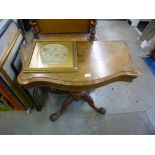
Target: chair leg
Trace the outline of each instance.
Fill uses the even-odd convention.
[[[74,100],[72,96],[68,96],[63,103],[62,107],[55,113],[53,113],[50,117],[51,121],[54,121],[58,119],[63,112],[64,114],[64,112],[72,102]]]
[[[106,114],[106,112],[105,108],[101,107],[100,108],[96,107],[93,100],[91,96],[90,96],[86,93],[85,92],[81,94],[81,98],[88,103],[88,105],[92,108],[97,112],[104,115]]]

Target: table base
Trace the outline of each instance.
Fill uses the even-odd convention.
[[[50,119],[52,121],[53,121],[57,120],[60,116],[61,115],[63,114],[68,107],[73,101],[77,101],[81,99],[87,102],[86,103],[97,112],[101,114],[105,115],[106,111],[105,108],[101,107],[99,107],[99,108],[95,106],[94,102],[91,96],[90,96],[85,92],[71,92],[69,96],[65,99],[60,109],[55,113],[51,114]]]

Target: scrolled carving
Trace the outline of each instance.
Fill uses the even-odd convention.
[[[101,114],[105,115],[106,111],[103,107],[99,107],[95,106],[94,102],[92,97],[87,94],[86,92],[74,91],[75,92],[70,92],[70,96],[67,97],[63,103],[61,107],[57,112],[52,114],[50,117],[51,121],[53,121],[57,120],[60,116],[61,115],[63,114],[68,107],[73,101],[77,101],[81,99],[87,102],[89,106],[97,112]]]

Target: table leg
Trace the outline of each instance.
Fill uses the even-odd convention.
[[[55,113],[53,113],[50,117],[51,121],[54,121],[59,118],[59,117],[68,107],[72,102],[73,101],[77,101],[81,99],[82,99],[87,102],[89,106],[95,110],[97,112],[101,114],[105,114],[106,112],[106,110],[102,107],[99,108],[95,106],[94,102],[91,96],[90,97],[87,93],[83,92],[71,92],[70,96],[67,97],[63,103],[62,107]]]
[[[55,113],[53,113],[50,117],[51,121],[54,121],[59,118],[59,117],[67,108],[72,102],[74,100],[72,96],[68,96],[63,103],[62,107]]]
[[[81,96],[82,99],[87,102],[89,106],[95,110],[97,112],[101,114],[106,114],[106,112],[105,108],[101,107],[100,108],[96,107],[92,98],[92,97],[85,93],[82,93]]]

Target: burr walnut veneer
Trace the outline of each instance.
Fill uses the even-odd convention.
[[[64,102],[62,106],[59,111],[51,115],[51,120],[54,121],[65,111],[68,106],[73,100],[77,100],[82,99],[88,103],[94,110],[102,114],[105,114],[105,108],[97,108],[94,104],[93,99],[88,95],[87,95],[85,91],[88,90],[104,86],[113,82],[119,81],[123,81],[130,82],[139,75],[139,71],[135,67],[133,63],[129,54],[129,49],[124,41],[95,41],[91,42],[87,41],[83,41],[79,42],[76,42],[77,50],[78,70],[74,72],[59,72],[43,73],[45,72],[37,73],[25,73],[22,69],[18,77],[18,81],[21,85],[26,87],[41,86],[46,86],[70,92],[68,98]],[[22,47],[21,52],[21,56],[23,68],[29,54],[33,49],[33,42]]]

